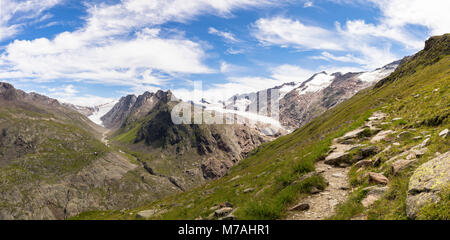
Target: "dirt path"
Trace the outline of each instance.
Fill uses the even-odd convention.
[[[339,163],[340,159],[345,158],[350,150],[358,146],[358,144],[346,141],[350,139],[356,139],[364,130],[365,127],[375,131],[375,125],[380,123],[386,116],[386,114],[379,112],[375,112],[368,120],[364,126],[349,132],[343,136],[334,140],[330,150],[332,150],[324,161],[320,161],[315,164],[316,172],[322,175],[329,184],[324,191],[314,194],[300,200],[297,204],[309,204],[309,209],[305,211],[289,211],[287,219],[290,220],[315,220],[326,219],[332,216],[335,212],[335,207],[346,200],[351,190],[349,184],[348,174],[350,170],[350,167]]]
[[[328,165],[322,161],[315,164],[317,172],[322,174],[322,175],[329,184],[329,186],[322,192],[309,196],[300,202],[309,204],[310,209],[306,211],[289,212],[288,220],[316,220],[325,219],[331,216],[334,212],[335,206],[339,203],[343,202],[347,197],[349,193],[348,177],[349,167],[345,168],[335,167]]]
[[[105,145],[109,146],[109,140],[106,138],[108,137],[107,134],[111,131],[107,129],[104,129],[106,130],[102,133],[102,137],[101,140]]]

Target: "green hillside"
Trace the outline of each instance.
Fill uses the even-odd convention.
[[[281,137],[256,149],[250,156],[231,169],[227,176],[186,192],[170,196],[145,206],[124,211],[86,212],[75,218],[80,219],[134,219],[139,211],[152,209],[155,213],[151,219],[185,219],[208,218],[218,203],[229,202],[234,206],[236,219],[281,219],[286,216],[288,207],[304,197],[311,194],[312,188],[323,189],[327,186],[322,176],[307,173],[314,171],[314,163],[326,157],[333,139],[361,126],[376,110],[387,114],[386,124],[382,126],[383,130],[392,130],[398,133],[404,131],[411,132],[411,136],[397,141],[401,145],[393,146],[391,150],[377,155],[381,160],[379,167],[370,167],[356,173],[354,166],[350,172],[350,180],[354,191],[346,202],[340,205],[334,219],[349,219],[360,214],[366,214],[369,219],[406,219],[405,200],[409,176],[421,164],[415,164],[398,175],[389,174],[387,161],[390,156],[421,143],[423,139],[418,138],[421,132],[431,135],[428,150],[420,159],[420,163],[433,159],[436,152],[443,153],[449,151],[449,139],[438,136],[441,131],[450,127],[449,117],[450,107],[450,34],[427,40],[425,49],[406,61],[390,76],[382,81],[373,88],[361,91],[351,99],[328,111],[307,125],[286,136]],[[367,171],[384,172],[389,179],[387,194],[366,210],[360,203],[364,196],[363,188],[370,185],[364,175]],[[448,218],[448,197],[443,197],[440,204],[427,206],[427,213],[419,216],[423,218]],[[376,145],[383,150],[393,141],[382,141]],[[394,122],[393,118],[402,118]],[[360,140],[367,144],[367,140]]]

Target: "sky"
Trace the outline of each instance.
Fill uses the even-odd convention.
[[[10,82],[17,88],[44,94],[62,101],[80,105],[92,106],[109,102],[127,94],[140,94],[145,91],[172,90],[176,96],[185,100],[200,97],[192,95],[193,82],[201,81],[203,85],[203,98],[221,100],[236,94],[247,93],[294,81],[299,82],[320,71],[333,72],[349,72],[370,71],[419,51],[428,37],[450,32],[450,1],[446,0],[283,0],[101,0],[87,1],[65,0],[0,0],[0,81]]]

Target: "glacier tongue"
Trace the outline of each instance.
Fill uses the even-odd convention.
[[[112,109],[118,101],[114,101],[109,103],[108,103],[95,107],[96,112],[92,112],[94,113],[88,117],[91,121],[101,126],[104,126],[102,121],[101,118],[102,117]]]
[[[327,87],[332,83],[335,78],[333,75],[328,75],[328,74],[324,72],[318,74],[311,80],[305,83],[304,86],[300,86],[296,89],[299,93],[300,94],[304,94],[308,92],[316,92],[321,90]]]

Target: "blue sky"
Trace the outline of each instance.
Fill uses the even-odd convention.
[[[432,35],[442,34],[450,31],[449,1],[443,0],[420,1],[386,0],[319,0],[315,1],[295,0],[278,1],[270,0],[148,0],[111,0],[81,1],[59,0],[0,0],[0,80],[12,83],[18,88],[45,94],[63,101],[84,105],[93,105],[107,102],[130,93],[139,94],[147,90],[172,89],[179,98],[190,99],[192,81],[202,81],[206,98],[225,98],[235,94],[253,91],[293,81],[303,81],[318,71],[336,72],[361,71],[372,70],[420,50],[425,39]]]

